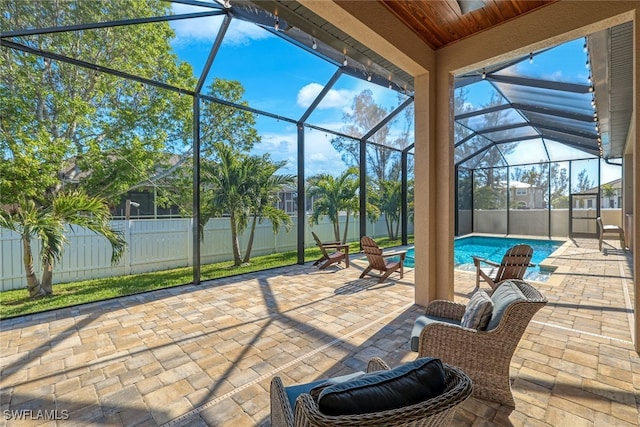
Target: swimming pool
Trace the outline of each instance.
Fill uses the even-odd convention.
[[[539,281],[546,281],[552,272],[540,268],[539,264],[561,246],[565,241],[493,237],[483,236],[470,236],[455,239],[454,244],[454,265],[457,270],[475,271],[472,257],[476,256],[500,263],[506,250],[515,245],[522,243],[530,245],[533,249],[532,263],[536,264],[536,267],[528,268],[524,279]],[[405,261],[406,267],[414,267],[414,248],[408,250]]]

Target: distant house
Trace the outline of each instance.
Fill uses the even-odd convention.
[[[161,206],[157,204],[158,190],[161,188],[166,189],[166,184],[163,183],[164,179],[172,174],[176,169],[181,167],[184,162],[190,156],[171,154],[167,160],[167,166],[157,170],[154,176],[136,185],[120,197],[120,202],[111,208],[113,218],[138,219],[177,218],[181,217],[180,209],[176,204],[172,204],[166,207]]]
[[[618,179],[602,185],[601,196],[601,208],[607,209],[608,208],[622,208],[622,179]]]
[[[157,196],[157,191],[162,185],[163,178],[169,175],[177,168],[181,165],[185,157],[172,154],[167,159],[168,167],[156,171],[155,175],[131,188],[130,190],[121,196],[118,203],[110,207],[111,214],[115,219],[130,218],[134,219],[168,217],[180,217],[180,211],[176,204],[165,208],[158,206],[156,202]],[[84,171],[79,168],[75,158],[71,158],[64,165],[59,174],[61,188],[76,188],[80,182],[91,174],[91,171]]]
[[[617,209],[622,207],[622,178],[600,185],[600,209]],[[598,195],[598,187],[594,187],[573,195],[573,208],[578,209],[595,209]]]
[[[509,183],[509,194],[511,206],[515,207],[517,209],[535,209],[546,208],[546,204],[544,198],[546,189],[523,182],[510,180]],[[502,183],[506,186],[506,181]]]
[[[284,211],[290,215],[297,215],[297,187],[289,185],[285,185],[282,189],[278,194],[278,200],[275,205],[279,209]]]
[[[132,190],[121,196],[119,203],[111,208],[111,214],[116,219],[146,219],[169,218],[176,218],[181,217],[180,211],[177,205],[172,205],[168,207],[159,206],[156,202],[157,196],[156,188],[152,186],[146,187],[147,186]]]
[[[297,187],[286,185],[278,194],[279,201],[274,205],[279,209],[284,210],[288,214],[293,216],[297,215],[298,203],[297,205],[298,196]],[[314,198],[307,195],[305,207],[306,213],[309,213],[313,211],[313,204]]]
[[[111,206],[110,211],[114,219],[142,219],[175,218],[181,217],[181,211],[177,204],[173,204],[167,207],[160,206],[157,202],[159,190],[164,190],[165,194],[169,189],[166,178],[170,176],[184,164],[184,160],[190,156],[171,154],[167,160],[167,165],[160,169],[156,170],[155,175],[144,181],[137,184],[121,196],[117,204]],[[297,215],[297,186],[286,185],[278,194],[278,200],[274,206],[283,210],[290,215]],[[60,173],[62,186],[77,186],[82,179],[88,176],[90,172],[82,171],[77,167],[74,158],[68,162]],[[306,207],[308,211],[312,210],[312,200],[308,196]]]

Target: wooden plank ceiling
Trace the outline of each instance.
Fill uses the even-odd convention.
[[[559,0],[417,0],[378,0],[435,50],[459,40],[549,4]],[[463,13],[461,9],[474,6],[478,9]]]

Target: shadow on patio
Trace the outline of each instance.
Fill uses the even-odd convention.
[[[351,268],[319,270],[309,264],[278,269],[192,286],[185,286],[50,312],[42,315],[1,321],[2,374],[0,395],[2,410],[54,409],[68,412],[68,419],[58,425],[179,425],[240,426],[269,425],[269,383],[273,375],[281,376],[286,385],[361,370],[372,356],[380,356],[392,366],[415,358],[408,345],[411,326],[423,309],[413,303],[413,270],[406,271],[404,279],[377,284],[374,278],[358,280],[364,261],[354,258]],[[554,261],[564,267],[553,282],[535,284],[550,301],[534,318],[517,348],[510,367],[516,410],[510,413],[498,405],[472,398],[459,407],[453,425],[487,424],[492,425],[638,425],[640,359],[631,344],[630,321],[633,315],[629,268],[625,253],[608,251],[606,257],[597,250],[597,240],[578,240]],[[474,284],[474,274],[456,272],[456,301],[465,302]],[[15,419],[6,424],[21,425]]]

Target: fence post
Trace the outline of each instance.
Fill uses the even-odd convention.
[[[194,256],[193,252],[194,248],[193,229],[193,217],[191,217],[187,223],[188,225],[186,232],[185,238],[187,242],[188,249],[187,252],[187,266],[194,266]]]
[[[278,253],[279,252],[278,247],[278,237],[280,233],[280,231],[277,233],[273,233],[274,239],[274,253]]]
[[[1,243],[4,242],[4,234],[3,236],[4,231],[3,228],[0,228],[0,267],[2,267],[2,269],[0,269],[0,291],[4,291],[5,289],[5,278],[3,273],[4,267],[2,264],[3,263],[5,259],[3,256],[3,246],[5,246]],[[13,262],[13,259],[11,259],[10,262]],[[9,287],[6,288],[10,289]]]
[[[131,225],[132,221],[129,219],[124,220],[125,226],[125,237],[124,235],[125,240],[128,244],[126,246],[126,253],[124,257],[125,263],[124,267],[126,274],[132,274],[132,268],[131,270],[133,252],[131,249],[133,242],[131,232]]]

